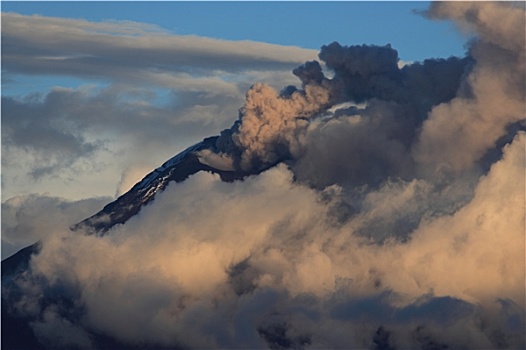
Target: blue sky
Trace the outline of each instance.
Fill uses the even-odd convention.
[[[47,16],[70,18],[80,18],[92,21],[118,20],[151,23],[171,32],[184,35],[192,34],[207,37],[234,40],[250,40],[315,49],[334,41],[338,41],[343,45],[368,44],[384,45],[389,43],[398,50],[402,59],[412,61],[454,55],[463,55],[464,51],[463,45],[465,41],[452,27],[451,23],[436,21],[430,21],[415,13],[426,9],[430,2],[373,2],[367,1],[363,2],[272,2],[127,2],[18,2],[2,1],[2,11],[31,15],[36,14]]]
[[[28,193],[46,193],[72,199],[119,194],[174,154],[205,137],[218,134],[222,129],[230,127],[243,103],[245,91],[253,84],[260,81],[279,89],[287,85],[300,83],[291,70],[306,61],[316,59],[321,46],[338,40],[342,45],[389,44],[398,51],[400,60],[407,62],[464,55],[465,37],[458,33],[450,22],[432,21],[419,14],[429,6],[428,2],[64,2],[2,2],[2,199]]]

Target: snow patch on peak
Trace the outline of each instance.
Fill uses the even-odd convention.
[[[167,169],[181,162],[188,154],[196,151],[203,147],[203,142],[200,142],[192,146],[179,153],[164,163],[159,167],[154,170],[139,182],[135,187],[138,189],[144,188],[150,185],[152,181],[158,177],[162,173]]]

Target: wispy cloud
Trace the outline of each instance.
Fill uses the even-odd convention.
[[[91,22],[80,20],[21,15],[13,13],[2,13],[3,68],[8,71],[38,74],[68,74],[87,77],[109,77],[132,81],[139,78],[130,73],[138,70],[182,72],[194,71],[198,74],[206,74],[212,70],[219,70],[241,72],[248,69],[285,69],[311,59],[316,56],[316,51],[312,50],[248,41],[231,41],[192,36],[184,36],[168,33],[156,27],[134,22]]]
[[[253,82],[254,76],[275,86],[282,86],[296,82],[290,71],[299,63],[316,57],[317,51],[248,41],[228,41],[192,36],[182,36],[167,32],[157,27],[135,22],[91,22],[83,20],[21,15],[14,13],[2,13],[2,63],[4,88],[16,85],[17,77],[34,75],[82,78],[86,83],[77,88],[48,87],[35,94],[23,96],[2,95],[2,141],[4,153],[3,161],[8,169],[4,174],[4,193],[15,196],[17,188],[32,188],[31,182],[36,179],[51,187],[58,188],[53,183],[60,179],[63,185],[65,178],[76,177],[82,182],[83,173],[98,173],[101,167],[113,167],[111,178],[105,186],[104,193],[113,194],[122,170],[132,164],[153,164],[162,162],[185,146],[228,127],[237,116],[237,109],[241,106],[244,93]],[[121,158],[117,165],[108,155]],[[73,189],[66,195],[77,197]]]

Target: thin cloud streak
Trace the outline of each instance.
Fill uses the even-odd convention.
[[[315,57],[317,51],[249,41],[232,41],[171,34],[152,26],[131,22],[96,23],[87,21],[37,16],[28,16],[11,13],[2,13],[2,23],[3,67],[9,72],[19,72],[27,74],[51,74],[80,76],[88,78],[98,77],[103,78],[134,79],[133,70],[140,70],[176,72],[194,71],[200,75],[211,70],[220,70],[240,72],[247,69],[290,69],[298,64]]]

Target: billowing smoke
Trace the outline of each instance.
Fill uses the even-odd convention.
[[[271,164],[283,159],[300,147],[300,133],[308,124],[306,119],[311,117],[329,104],[329,92],[324,88],[314,84],[306,85],[304,91],[295,91],[286,97],[280,96],[272,87],[262,84],[255,84],[247,93],[245,103],[241,111],[241,122],[238,129],[233,138],[238,147],[242,149],[241,162],[241,168],[246,169],[254,167],[254,162],[266,164]]]
[[[301,88],[288,87],[279,92],[263,84],[254,84],[234,126],[222,133],[216,145],[221,153],[204,152],[205,156],[223,166],[253,172],[242,181],[223,182],[219,176],[201,171],[178,184],[172,183],[127,223],[115,226],[104,236],[73,234],[65,227],[44,238],[41,251],[31,259],[29,272],[2,288],[17,288],[24,293],[10,308],[10,312],[32,318],[31,328],[39,341],[49,347],[109,348],[112,340],[131,348],[231,348],[488,349],[497,348],[516,349],[525,348],[525,124],[525,10],[508,3],[433,3],[427,17],[453,20],[464,30],[472,30],[477,37],[469,43],[467,58],[432,59],[399,68],[397,52],[389,46],[343,46],[335,42],[322,48],[319,57],[333,74],[329,79],[318,62],[308,62],[294,71],[301,81]]]
[[[322,48],[319,57],[334,74],[332,79],[326,78],[318,62],[309,62],[293,71],[303,83],[303,90],[293,91],[286,89],[279,95],[271,88],[257,83],[248,93],[245,105],[241,110],[239,124],[234,127],[233,139],[241,151],[242,168],[253,166],[250,160],[267,165],[291,157],[298,166],[297,174],[323,186],[339,181],[332,176],[350,176],[355,183],[366,184],[372,176],[380,182],[388,177],[438,176],[471,170],[474,164],[507,132],[506,128],[524,119],[525,74],[524,11],[516,7],[493,4],[469,4],[435,3],[427,13],[430,18],[452,18],[460,26],[480,34],[469,45],[468,57],[461,59],[452,57],[446,60],[428,60],[399,68],[397,51],[389,45],[382,47],[365,45],[345,47],[336,42]],[[324,113],[338,103],[349,102],[359,103],[365,101],[367,107],[359,112],[354,109],[343,111],[324,119]],[[329,173],[304,173],[315,168]],[[343,172],[333,172],[335,166],[344,166]],[[505,26],[497,18],[509,18]]]
[[[270,87],[260,84],[255,84],[247,94],[245,105],[240,111],[240,120],[224,137],[232,137],[235,145],[241,150],[241,165],[243,169],[267,165],[290,158],[300,162],[313,159],[312,155],[302,153],[313,151],[309,147],[323,129],[337,123],[341,123],[337,128],[347,129],[348,122],[356,126],[336,133],[328,131],[330,139],[339,133],[346,139],[355,139],[355,144],[340,145],[345,140],[336,140],[334,146],[327,142],[320,143],[325,147],[321,152],[339,156],[345,146],[345,153],[369,157],[372,152],[383,154],[388,163],[400,163],[405,168],[412,159],[407,149],[412,146],[415,134],[433,107],[451,100],[459,90],[463,75],[469,70],[470,58],[460,59],[452,57],[446,60],[429,60],[399,68],[397,51],[387,45],[383,47],[373,46],[358,46],[342,47],[338,42],[322,47],[319,57],[334,74],[332,79],[326,78],[318,61],[308,62],[293,71],[302,80],[303,90],[298,90],[294,87],[287,87],[279,94]],[[366,107],[358,111],[356,107],[334,112],[335,107],[349,102],[364,103]],[[404,154],[406,160],[384,154],[390,150]],[[365,169],[363,165],[349,159],[356,169]],[[376,143],[378,149],[369,151],[372,143]],[[390,141],[391,145],[382,144],[384,137]],[[363,119],[359,124],[353,116]],[[402,174],[389,172],[391,176],[398,176]],[[364,137],[371,140],[364,145]],[[376,132],[375,139],[369,137]],[[342,158],[336,163],[343,164]],[[331,166],[327,170],[334,173]]]
[[[525,34],[523,29],[525,21],[524,10],[500,5],[496,3],[482,4],[462,3],[464,4],[437,3],[428,11],[431,18],[452,18],[477,33],[478,37],[470,46],[469,53],[476,63],[464,81],[464,85],[455,98],[434,108],[423,126],[418,142],[413,149],[415,157],[421,164],[434,170],[441,167],[455,173],[470,168],[504,134],[506,127],[512,123],[525,119],[525,90],[526,63]],[[507,17],[505,24],[500,20]]]

